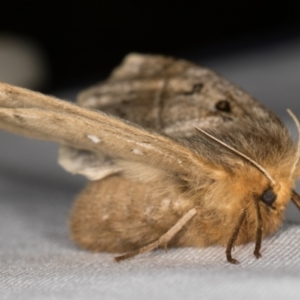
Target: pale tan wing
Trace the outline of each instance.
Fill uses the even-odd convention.
[[[195,127],[204,129],[221,126],[226,127],[236,126],[238,120],[250,116],[260,117],[269,121],[276,117],[249,95],[212,71],[201,66],[185,61],[157,55],[129,54],[119,67],[115,69],[108,80],[84,91],[79,96],[78,101],[79,105],[90,108],[98,109],[131,121],[144,127],[153,129],[171,136],[184,138],[195,135]]]
[[[52,141],[78,149],[92,152],[111,157],[134,161],[165,170],[169,172],[185,174],[196,168],[198,172],[205,171],[208,167],[203,160],[191,150],[177,142],[160,134],[143,129],[127,122],[100,112],[92,111],[67,102],[27,90],[7,85],[0,84],[0,128],[8,130],[14,133],[21,134],[30,137]]]

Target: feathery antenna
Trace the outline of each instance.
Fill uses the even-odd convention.
[[[211,135],[202,129],[195,127],[196,129],[205,135],[219,144],[235,153],[240,156],[253,165],[259,170],[268,178],[272,185],[276,184],[275,183],[275,181],[267,171],[263,167],[253,160],[244,154],[233,148],[215,137]],[[300,129],[300,124],[299,126],[299,131]],[[299,122],[298,123],[299,125]]]

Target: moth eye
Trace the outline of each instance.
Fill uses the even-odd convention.
[[[276,199],[276,195],[273,191],[272,189],[269,189],[263,192],[262,196],[261,200],[266,204],[269,206],[271,206],[274,202]]]
[[[231,112],[231,108],[230,104],[228,100],[221,100],[217,102],[215,106],[217,110],[225,112]]]

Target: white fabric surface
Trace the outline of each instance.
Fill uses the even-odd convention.
[[[118,264],[113,261],[113,255],[104,253],[96,254],[79,249],[69,240],[67,221],[73,199],[84,184],[84,180],[67,174],[56,165],[56,145],[30,140],[0,132],[1,151],[0,156],[0,299],[74,299],[208,299],[296,299],[300,297],[300,226],[295,223],[285,224],[279,232],[263,241],[262,251],[263,257],[257,261],[253,255],[253,244],[236,247],[233,256],[242,262],[238,265],[231,265],[226,262],[224,247],[212,247],[204,249],[172,249],[165,253],[162,249]],[[285,108],[289,107],[300,117],[299,97],[300,93],[300,41],[273,48],[212,61],[202,62],[218,71],[241,86],[259,99],[266,105],[288,120]],[[291,206],[288,215],[288,220],[300,220],[300,214]],[[289,128],[293,128],[292,122],[288,121]]]

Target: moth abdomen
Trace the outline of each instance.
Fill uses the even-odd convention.
[[[75,203],[71,216],[70,224],[72,239],[77,243],[83,247],[94,251],[123,252],[135,250],[157,239],[176,223],[176,221],[194,204],[189,204],[179,199],[172,187],[157,195],[150,183],[145,184],[141,182],[127,178],[121,175],[113,175],[101,180],[91,182],[78,198]]]

